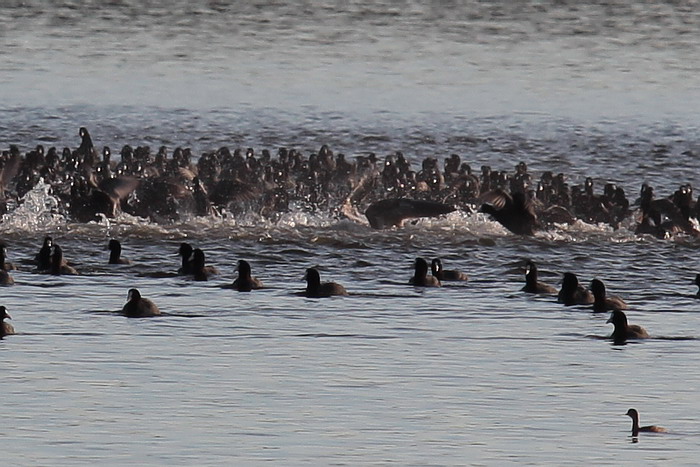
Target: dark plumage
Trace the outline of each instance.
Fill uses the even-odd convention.
[[[617,343],[622,343],[629,339],[641,339],[650,337],[645,329],[638,325],[629,325],[625,313],[619,310],[613,310],[610,317],[607,322],[614,324],[614,330],[610,337]]]
[[[178,274],[185,275],[191,274],[192,270],[192,262],[191,258],[193,251],[193,247],[189,244],[184,242],[179,245],[178,254],[181,258],[181,266],[178,271]]]
[[[538,270],[536,265],[533,261],[529,260],[526,263],[525,286],[521,290],[528,293],[543,294],[556,294],[557,290],[555,287],[538,281]]]
[[[121,257],[121,253],[122,249],[121,244],[118,240],[111,239],[108,244],[108,248],[110,251],[110,255],[108,264],[131,264],[130,260]]]
[[[438,258],[434,258],[431,263],[431,269],[432,275],[440,281],[468,281],[468,275],[457,270],[444,270],[441,260]]]
[[[524,193],[520,192],[513,193],[512,197],[503,190],[497,189],[482,195],[481,199],[483,202],[479,211],[491,215],[494,219],[510,231],[519,235],[533,235],[538,227],[538,223],[537,218],[533,204],[526,198]]]
[[[695,285],[697,285],[699,289],[697,293],[696,292],[696,297],[700,298],[700,274],[696,274],[695,281]]]
[[[239,260],[238,263],[237,270],[239,274],[232,284],[233,288],[234,288],[241,292],[249,292],[254,289],[258,289],[263,288],[263,283],[256,278],[252,277],[251,268],[250,264],[244,260]]]
[[[614,296],[606,296],[606,289],[604,283],[597,279],[593,279],[591,283],[591,290],[594,296],[594,301],[593,308],[594,312],[602,312],[614,310],[623,310],[627,309],[627,304],[620,297]]]
[[[12,319],[10,315],[7,312],[5,306],[0,306],[0,321],[2,325],[0,328],[0,338],[5,337],[3,336],[15,334],[15,329],[11,324],[4,321],[6,319]]]
[[[564,273],[561,290],[559,291],[558,298],[558,302],[567,306],[576,305],[592,304],[594,301],[594,297],[592,293],[579,284],[578,280],[575,274],[567,272],[568,273]]]
[[[50,274],[55,275],[79,275],[78,271],[74,268],[66,263],[63,257],[62,249],[59,245],[54,243],[53,246],[53,253],[51,259]]]
[[[128,291],[128,299],[126,303],[122,308],[122,312],[125,316],[133,318],[151,317],[160,315],[161,313],[158,307],[150,300],[142,297],[140,293],[137,289],[133,288]]]
[[[348,294],[345,288],[338,283],[332,282],[321,283],[319,272],[314,268],[308,268],[304,277],[307,282],[307,287],[305,293],[306,296],[310,298],[318,298],[334,296],[343,296]]]
[[[4,243],[0,243],[0,269],[7,271],[14,270],[16,270],[16,267],[11,263],[6,261],[7,249],[6,245]]]
[[[425,259],[421,258],[416,258],[414,265],[414,276],[409,280],[409,284],[411,285],[423,287],[437,287],[441,286],[440,280],[436,277],[427,275],[428,269],[428,264]]]
[[[668,430],[662,427],[653,425],[641,427],[639,425],[639,415],[637,409],[631,408],[627,411],[626,415],[632,418],[632,436],[637,436],[641,432],[666,433]]]
[[[46,236],[44,239],[43,244],[39,252],[35,257],[35,261],[37,265],[37,271],[45,271],[51,268],[51,257],[53,242],[52,237]]]
[[[414,200],[403,198],[392,198],[375,202],[370,205],[364,213],[373,229],[383,229],[402,225],[404,220],[412,218],[435,217],[455,211],[454,207],[446,204],[432,201]]]

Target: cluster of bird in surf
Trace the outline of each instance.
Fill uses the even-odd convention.
[[[623,344],[629,339],[642,339],[650,337],[645,329],[637,325],[630,325],[623,310],[627,309],[627,304],[619,297],[607,296],[604,282],[593,278],[590,291],[580,285],[575,274],[568,272],[564,273],[561,290],[538,280],[538,270],[534,261],[528,260],[525,265],[525,284],[521,290],[527,293],[557,295],[557,301],[565,305],[591,305],[594,312],[611,312],[608,322],[614,324],[614,331],[610,337],[617,344]],[[427,260],[419,257],[414,262],[414,274],[407,283],[415,287],[440,287],[444,281],[468,281],[468,275],[460,271],[444,269],[440,258],[433,259],[429,267]],[[48,235],[44,240],[39,253],[35,256],[36,272],[54,275],[78,275],[78,271],[67,263],[60,246]],[[205,265],[205,255],[203,251],[183,242],[177,250],[182,262],[177,274],[191,277],[194,281],[207,281],[210,276],[221,274],[216,267]],[[321,282],[317,268],[308,268],[304,277],[308,285],[302,295],[311,298],[319,298],[349,295],[344,286],[335,282]],[[127,301],[120,312],[128,318],[147,318],[161,315],[161,311],[153,301],[142,296],[138,289],[132,287],[128,292]],[[264,288],[263,282],[252,276],[251,266],[246,260],[238,260],[238,276],[231,284],[224,287],[244,292]],[[0,286],[14,285],[14,280],[8,271],[16,269],[13,264],[6,261],[6,246],[0,243]],[[131,264],[131,260],[121,257],[122,248],[119,240],[111,239],[107,245],[110,252],[108,264]],[[635,438],[639,432],[666,432],[664,428],[653,426],[640,427],[638,411],[631,409],[626,414],[632,418],[632,433]],[[0,306],[0,338],[15,334],[15,328],[4,319],[11,319],[5,306]],[[695,279],[700,288],[700,273]]]
[[[51,186],[51,194],[60,201],[60,211],[72,220],[80,222],[115,216],[122,212],[160,222],[177,221],[184,215],[237,215],[252,211],[269,218],[293,209],[328,212],[382,228],[400,225],[407,219],[438,216],[459,209],[468,212],[480,211],[489,214],[513,233],[527,235],[557,223],[572,223],[579,219],[588,223],[606,223],[616,228],[626,219],[635,216],[637,233],[665,237],[678,233],[699,236],[694,220],[699,218],[700,203],[694,201],[692,186],[684,185],[667,198],[655,199],[653,188],[644,183],[636,203],[630,203],[623,188],[606,182],[602,194],[594,194],[594,180],[588,177],[582,185],[569,186],[566,175],[546,171],[537,179],[523,162],[516,164],[514,173],[494,170],[484,164],[478,174],[457,153],[445,157],[442,166],[436,157],[424,158],[418,171],[402,153],[397,151],[381,160],[373,153],[350,160],[326,146],[306,156],[296,149],[279,148],[275,157],[266,149],[258,153],[253,148],[230,150],[226,147],[201,154],[195,163],[191,149],[178,147],[170,154],[164,145],[153,154],[149,146],[122,146],[119,161],[113,160],[110,148],[105,146],[99,155],[87,128],[79,129],[81,144],[77,149],[52,147],[47,150],[41,145],[23,155],[17,146],[12,145],[0,154],[0,214],[21,202],[23,196],[42,180]]]

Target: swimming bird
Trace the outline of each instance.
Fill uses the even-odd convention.
[[[132,318],[152,317],[160,315],[161,313],[158,307],[151,300],[142,297],[138,289],[133,288],[128,291],[128,298],[126,303],[122,309],[122,313],[126,316]]]
[[[121,257],[121,253],[122,249],[121,244],[118,240],[111,239],[108,244],[108,248],[110,251],[110,255],[108,264],[131,264],[131,260]]]
[[[639,427],[639,414],[637,410],[633,408],[631,408],[627,411],[626,415],[632,418],[632,436],[636,437],[641,432],[665,433],[669,431],[662,427],[654,425]]]
[[[529,260],[526,263],[526,273],[525,278],[526,284],[521,290],[528,293],[543,294],[556,294],[557,290],[555,287],[538,281],[538,270],[536,265],[533,261]]]
[[[576,305],[590,304],[594,303],[594,297],[591,292],[579,284],[578,280],[575,274],[568,272],[564,274],[561,288],[558,295],[558,302],[567,306]]]
[[[606,289],[604,283],[597,279],[593,279],[591,283],[591,290],[594,296],[593,312],[603,312],[613,310],[624,310],[628,308],[624,300],[616,296],[606,296]]]
[[[700,298],[700,274],[696,274],[695,280],[695,284],[697,285],[699,289],[697,293],[696,292],[696,297]]]
[[[420,257],[415,259],[414,266],[414,276],[410,278],[409,283],[411,285],[423,287],[440,287],[441,285],[440,281],[436,276],[427,276],[428,268],[428,264],[426,260]]]
[[[375,229],[384,229],[396,226],[401,226],[406,219],[428,217],[435,217],[455,211],[454,207],[446,204],[433,201],[417,200],[413,200],[405,198],[389,198],[372,203],[365,212],[366,217],[369,222],[371,227]]]
[[[239,260],[238,263],[237,270],[239,274],[237,278],[233,282],[232,286],[241,292],[249,292],[254,289],[258,289],[263,288],[263,283],[259,279],[252,277],[251,268],[250,264],[244,260]]]
[[[209,274],[206,268],[205,263],[205,257],[204,253],[201,249],[197,248],[193,250],[192,271],[193,277],[195,281],[207,281]]]
[[[53,253],[51,257],[51,261],[50,274],[55,275],[79,275],[78,271],[64,261],[62,250],[59,245],[54,243],[53,246]]]
[[[320,279],[320,275],[317,269],[313,268],[307,268],[304,278],[307,282],[307,287],[305,293],[306,296],[310,298],[318,298],[334,296],[344,296],[348,294],[345,288],[338,283],[332,282],[321,283]]]
[[[187,275],[192,273],[192,261],[191,257],[193,253],[193,247],[188,243],[184,242],[179,245],[178,254],[181,258],[181,266],[178,270],[178,274],[183,275]]]
[[[9,262],[6,261],[7,249],[6,245],[5,244],[0,242],[0,269],[4,269],[6,271],[15,270],[17,269],[13,263]]]
[[[607,323],[611,323],[615,326],[613,332],[610,337],[617,343],[623,343],[628,339],[642,339],[650,337],[646,330],[642,327],[638,325],[629,325],[627,318],[624,312],[620,310],[613,310],[610,317],[607,321]]]
[[[482,204],[479,211],[490,215],[498,222],[511,232],[520,235],[534,235],[535,231],[539,226],[534,207],[531,201],[527,199],[524,193],[520,192],[516,192],[511,195],[501,189],[497,189],[486,193],[480,197]]]
[[[44,239],[42,246],[39,252],[35,257],[35,261],[37,265],[37,271],[44,271],[50,269],[51,265],[51,257],[53,242],[52,237],[46,236]]]
[[[5,306],[0,306],[0,321],[2,325],[0,328],[0,338],[5,337],[3,336],[15,334],[15,329],[11,324],[4,321],[6,319],[12,319],[10,315],[7,312]]]
[[[431,261],[431,269],[432,275],[440,281],[468,281],[468,275],[458,270],[444,270],[441,260],[442,259],[436,258]]]

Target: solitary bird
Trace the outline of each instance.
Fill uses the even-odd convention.
[[[594,296],[594,301],[593,308],[594,312],[603,312],[613,310],[623,310],[627,309],[627,304],[620,297],[614,296],[606,296],[606,289],[604,283],[597,279],[593,279],[591,283],[591,290]]]
[[[568,272],[563,274],[562,286],[558,296],[558,302],[567,306],[576,305],[594,304],[594,297],[592,293],[579,284],[578,278],[575,274]]]
[[[129,259],[123,258],[121,256],[122,247],[120,241],[113,239],[111,239],[108,244],[108,248],[110,251],[110,255],[108,264],[131,264],[131,261]]]
[[[628,339],[641,339],[650,337],[646,330],[642,327],[638,325],[629,325],[625,313],[619,310],[613,310],[610,317],[607,321],[607,323],[611,323],[615,326],[611,338],[617,343],[623,343]]]
[[[319,271],[314,268],[308,268],[304,277],[307,282],[307,287],[305,293],[306,296],[310,298],[318,298],[334,296],[343,296],[348,295],[347,291],[342,285],[332,282],[321,283]]]
[[[12,319],[10,315],[7,312],[5,306],[0,306],[0,321],[2,325],[0,328],[0,338],[5,337],[3,336],[15,334],[15,329],[11,324],[4,321],[6,319]]]
[[[538,270],[536,265],[533,261],[529,260],[526,263],[525,286],[521,289],[523,292],[539,294],[557,294],[557,288],[539,281],[538,280]]]
[[[128,317],[133,318],[151,317],[160,315],[161,313],[158,307],[150,300],[141,296],[139,290],[133,288],[128,291],[128,298],[126,303],[122,309],[123,314]]]
[[[627,411],[626,415],[632,418],[632,436],[637,437],[639,432],[667,433],[667,429],[659,426],[654,425],[639,427],[639,414],[637,410],[633,408],[631,408]]]
[[[244,260],[239,260],[238,263],[237,270],[239,274],[237,278],[233,282],[232,286],[239,291],[244,292],[249,292],[254,289],[258,289],[263,288],[263,282],[252,276],[250,264]]]
[[[444,270],[441,260],[442,259],[436,258],[431,261],[431,269],[432,275],[440,281],[468,281],[468,275],[460,271],[456,270]]]

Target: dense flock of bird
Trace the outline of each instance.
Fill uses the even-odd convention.
[[[60,201],[60,211],[73,221],[88,222],[104,216],[113,217],[122,212],[160,222],[176,221],[185,215],[209,216],[231,215],[252,212],[269,217],[294,209],[328,212],[382,228],[400,225],[407,219],[438,216],[458,209],[469,213],[480,211],[488,214],[515,234],[528,235],[558,223],[572,223],[579,220],[589,223],[606,223],[617,229],[625,220],[631,220],[636,232],[664,238],[679,233],[697,236],[700,205],[694,198],[692,186],[685,183],[669,196],[657,199],[651,186],[643,184],[638,198],[631,204],[622,187],[606,182],[601,193],[595,193],[594,179],[586,178],[583,184],[570,186],[565,175],[545,171],[538,178],[528,171],[527,163],[519,162],[513,172],[495,170],[484,164],[477,173],[455,153],[445,157],[442,166],[436,157],[424,158],[417,171],[400,151],[387,155],[382,161],[373,153],[350,160],[326,146],[306,156],[296,149],[279,148],[275,157],[266,149],[258,153],[252,148],[231,150],[226,147],[201,154],[195,161],[189,148],[176,147],[171,155],[164,145],[154,154],[148,146],[122,146],[117,162],[108,146],[98,152],[87,129],[79,129],[81,143],[77,149],[38,146],[24,155],[14,144],[0,154],[0,214],[20,204],[24,195],[42,181],[50,186],[50,194]]]
[[[51,185],[50,194],[60,200],[60,211],[73,221],[86,222],[103,216],[114,217],[123,212],[161,222],[174,221],[187,213],[200,216],[237,214],[252,211],[268,217],[294,208],[328,211],[381,228],[399,226],[408,219],[439,216],[456,210],[485,212],[514,234],[529,235],[556,223],[574,223],[577,219],[590,223],[606,223],[617,229],[626,219],[635,218],[635,232],[664,238],[676,234],[700,236],[697,221],[700,216],[700,200],[694,201],[692,186],[686,183],[668,197],[656,199],[652,187],[643,183],[638,200],[631,204],[622,188],[606,182],[601,195],[594,192],[594,181],[587,177],[583,185],[569,186],[565,175],[545,172],[536,180],[523,161],[516,165],[514,174],[482,166],[478,175],[455,153],[446,158],[441,169],[437,158],[427,157],[416,172],[400,151],[385,157],[381,162],[374,153],[351,161],[324,146],[307,157],[295,149],[280,148],[274,158],[267,149],[258,154],[252,149],[231,151],[225,147],[203,154],[193,163],[191,149],[177,147],[170,156],[166,147],[160,147],[154,156],[148,146],[122,147],[119,161],[112,160],[111,148],[103,147],[100,158],[87,129],[80,128],[81,145],[76,149],[45,149],[41,145],[23,155],[14,144],[0,154],[0,214],[21,203],[24,195],[41,182]],[[560,290],[539,281],[535,262],[526,261],[524,293],[557,295],[557,301],[565,305],[592,305],[592,312],[611,312],[608,322],[615,326],[610,338],[617,344],[650,336],[641,326],[629,324],[625,315],[626,303],[618,297],[608,296],[603,282],[595,278],[588,289],[579,284],[576,274],[565,272]],[[467,281],[466,273],[444,269],[439,258],[430,263],[417,257],[409,284],[415,287],[439,287],[445,281]],[[64,258],[62,248],[47,236],[35,260],[36,272],[57,275],[80,274]],[[179,251],[182,261],[178,273],[203,282],[219,271],[206,265],[203,251],[182,242]],[[349,295],[343,286],[334,282],[322,282],[317,268],[307,268],[305,278],[307,286],[302,295],[315,298]],[[125,316],[135,318],[153,317],[162,314],[157,305],[133,287],[121,311]],[[240,259],[237,279],[226,286],[244,293],[265,287],[252,273],[250,263]],[[0,286],[14,285],[3,244],[0,253]],[[658,426],[639,426],[639,413],[631,408],[626,414],[632,418],[632,434],[666,431]],[[111,239],[109,264],[126,264],[119,241]],[[0,306],[1,337],[15,333],[5,306]],[[700,286],[700,274],[695,281]]]

